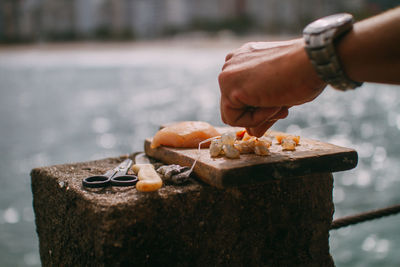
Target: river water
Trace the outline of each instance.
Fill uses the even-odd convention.
[[[192,40],[149,43],[121,44],[100,44],[41,45],[22,47],[8,47],[0,49],[0,240],[0,266],[40,266],[37,236],[35,230],[29,172],[33,167],[90,160],[142,150],[144,138],[152,136],[160,124],[171,121],[188,120],[201,120],[222,126],[219,115],[219,92],[217,77],[226,54],[237,45],[238,41],[226,42],[198,42]],[[359,154],[359,163],[356,169],[335,174],[334,200],[336,209],[334,218],[400,203],[400,86],[365,84],[355,91],[343,93],[327,88],[320,97],[311,103],[291,109],[289,117],[273,126],[275,130],[285,131],[339,145],[355,148]],[[400,266],[400,215],[386,218],[332,231],[330,239],[331,253],[337,266]]]

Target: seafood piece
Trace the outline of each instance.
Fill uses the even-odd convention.
[[[233,144],[227,144],[223,145],[223,151],[226,157],[229,158],[233,159],[238,158],[240,157],[240,153],[238,149],[235,148]]]
[[[260,139],[267,140],[272,144],[273,140],[274,142],[275,136],[270,133],[268,130],[261,138],[260,136]]]
[[[286,135],[285,135],[279,134],[281,135],[276,135],[275,137],[278,143],[281,144],[284,138],[285,139],[289,139],[293,140],[296,144],[297,145],[299,144],[300,140],[300,136]]]
[[[254,153],[258,155],[265,156],[269,154],[269,149],[264,146],[255,146],[254,151]]]
[[[220,155],[224,155],[228,158],[239,158],[241,154],[246,154],[253,153],[264,156],[269,154],[269,149],[272,143],[271,139],[270,141],[271,136],[263,136],[259,138],[249,135],[245,129],[234,132],[228,132],[223,134],[220,138],[218,137],[214,138],[211,142],[210,149],[210,153],[211,157],[216,157]]]
[[[234,145],[239,151],[242,154],[247,154],[252,153],[254,152],[255,142],[256,138],[254,137],[246,140],[236,141]]]
[[[208,123],[199,121],[186,121],[184,122],[175,123],[164,128],[157,132],[153,138],[151,145],[151,148],[155,148],[161,145],[184,148],[197,148],[200,142],[213,137],[220,135],[216,129]],[[206,143],[204,147],[208,147],[209,143]]]
[[[261,139],[256,139],[254,142],[254,152],[255,154],[264,156],[269,154],[269,148],[271,145],[271,144],[268,140],[264,140],[260,138]]]
[[[243,136],[242,139],[242,141],[245,141],[250,139],[254,137],[250,135],[246,132],[248,131],[246,131]]]
[[[233,145],[236,139],[236,133],[234,132],[230,132],[222,134],[221,139],[222,144],[225,145]]]
[[[274,139],[270,139],[272,138],[267,136],[263,136],[259,138],[256,140],[260,140],[259,141],[264,143],[264,145],[266,145],[268,149],[272,144],[272,140]]]
[[[292,139],[285,139],[287,138],[283,139],[281,143],[282,149],[283,150],[290,151],[294,151],[296,146],[296,142]]]
[[[236,132],[236,140],[242,140],[244,136],[247,132],[246,129],[242,129],[244,130],[240,130]]]
[[[211,141],[210,148],[209,147],[211,157],[216,157],[220,155],[222,151],[222,143],[221,139],[217,138],[219,139],[214,139]]]
[[[297,145],[299,144],[300,140],[300,136],[286,135],[276,135],[275,137],[279,144],[281,144],[282,148],[282,150],[289,151],[294,151]]]

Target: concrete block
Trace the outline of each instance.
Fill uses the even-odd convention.
[[[149,193],[138,192],[135,187],[94,189],[82,188],[82,179],[91,175],[100,174],[115,166],[125,158],[123,156],[95,161],[38,168],[31,171],[33,202],[40,245],[40,253],[43,266],[306,266],[334,266],[329,250],[329,232],[334,208],[332,200],[333,179],[331,173],[317,173],[281,179],[275,179],[259,184],[222,189],[213,187],[196,180],[183,186],[165,185],[158,191]]]

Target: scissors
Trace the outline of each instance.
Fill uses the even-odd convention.
[[[131,175],[127,174],[128,171],[132,164],[132,160],[126,159],[120,164],[112,170],[108,170],[105,174],[101,175],[87,177],[82,180],[82,185],[86,187],[95,188],[107,187],[108,185],[115,186],[131,186],[137,183],[138,179],[136,175]]]

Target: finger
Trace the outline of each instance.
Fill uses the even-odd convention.
[[[271,127],[280,119],[286,118],[288,115],[288,107],[282,107],[279,111],[279,112],[275,114],[272,118],[255,127],[251,127],[247,128],[248,133],[251,135],[258,137],[262,136],[267,130]]]
[[[274,115],[270,118],[270,120],[274,120],[276,121],[280,119],[283,119],[287,117],[289,113],[288,109],[290,108],[288,107],[281,107],[281,109]]]
[[[225,62],[226,61],[230,60],[233,56],[233,55],[232,51],[231,53],[228,53],[225,58]]]
[[[256,127],[269,120],[275,116],[279,111],[280,113],[280,107],[257,107],[259,108],[254,108],[250,109],[246,108],[243,110],[242,108],[242,112],[240,116],[235,118],[234,122],[234,126],[249,127]]]
[[[220,103],[220,111],[221,119],[224,123],[228,124],[225,114],[225,108],[223,106],[223,101],[221,98]]]
[[[245,106],[244,105],[236,104],[237,105],[232,104],[232,102],[227,99],[223,97],[222,96],[220,103],[220,108],[221,118],[223,122],[232,126],[234,126],[235,117],[236,118],[241,117]]]
[[[223,71],[229,66],[228,62],[225,62],[224,65],[223,65],[221,70]]]
[[[255,127],[261,124],[266,121],[270,120],[270,118],[280,111],[279,107],[250,109],[244,107],[242,108],[234,108],[230,106],[225,106],[222,102],[221,107],[221,112],[223,121],[228,124],[232,126],[249,127]]]
[[[250,128],[246,128],[247,132],[251,135],[254,136],[259,137],[263,136],[266,131],[270,128],[272,127],[272,125],[278,120],[269,120],[271,121],[267,121],[260,125],[256,127]]]

